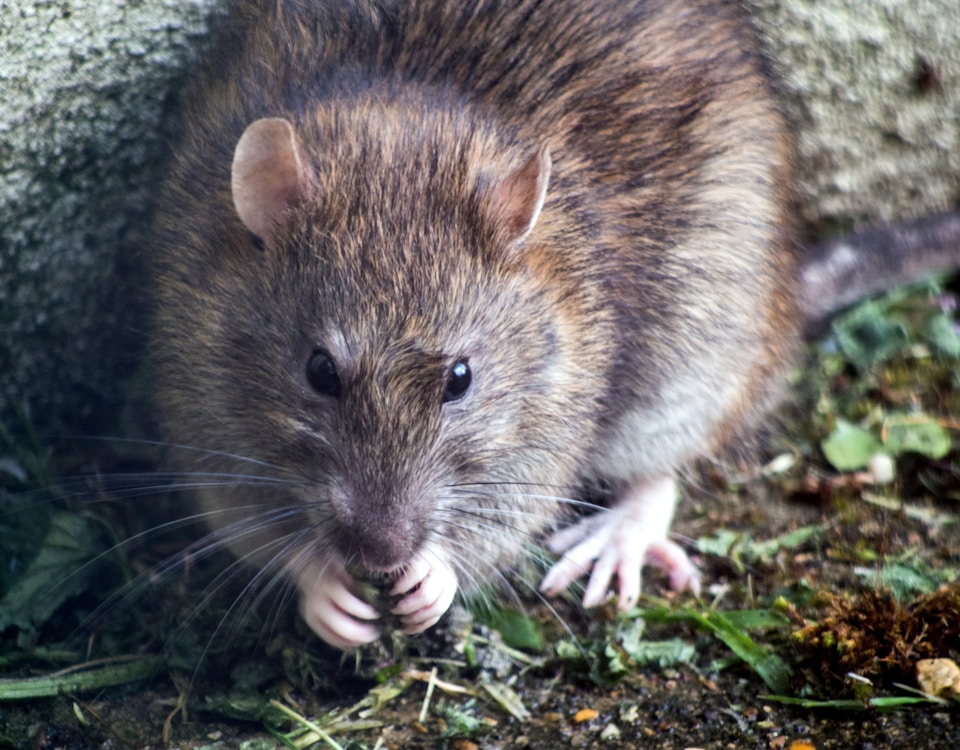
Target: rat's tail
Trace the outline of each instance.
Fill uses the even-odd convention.
[[[808,248],[800,267],[801,307],[807,318],[808,331],[820,331],[829,318],[846,307],[864,298],[931,274],[960,268],[960,213],[946,213],[901,224],[876,227],[851,235],[818,243]]]

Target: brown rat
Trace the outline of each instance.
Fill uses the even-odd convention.
[[[584,487],[603,486],[612,494],[611,507],[557,532],[548,544],[560,557],[542,584],[552,594],[590,570],[584,604],[601,603],[615,577],[622,608],[636,602],[644,562],[663,567],[675,588],[697,588],[697,570],[667,535],[676,499],[676,471],[749,428],[777,398],[804,328],[791,192],[791,139],[745,15],[729,0],[639,0],[628,2],[404,0],[239,0],[215,36],[211,58],[187,94],[184,133],[162,190],[157,225],[157,312],[154,342],[161,416],[181,471],[209,473],[211,485],[198,491],[201,506],[223,542],[267,574],[295,579],[305,620],[328,643],[345,648],[375,639],[380,631],[378,611],[357,596],[354,578],[381,573],[391,579],[392,610],[408,633],[435,624],[457,592],[491,582],[569,517]]]

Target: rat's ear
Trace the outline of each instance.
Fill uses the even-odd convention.
[[[529,235],[537,221],[544,202],[552,164],[548,148],[545,143],[518,168],[506,175],[493,185],[488,204],[492,217],[513,245],[520,243]]]
[[[248,126],[237,143],[232,164],[231,185],[234,205],[240,219],[251,232],[262,240],[268,237],[288,207],[309,193],[312,180],[296,131],[288,120],[280,118],[263,118],[255,121]]]

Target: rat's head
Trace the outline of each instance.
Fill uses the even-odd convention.
[[[173,429],[186,432],[182,441],[258,461],[256,472],[277,472],[292,484],[279,490],[262,486],[220,495],[218,502],[295,509],[295,521],[281,524],[286,539],[274,547],[299,565],[334,548],[350,566],[370,571],[395,572],[426,548],[441,548],[460,565],[461,584],[485,575],[513,556],[558,513],[560,503],[548,496],[570,496],[580,458],[589,444],[607,349],[583,324],[596,310],[586,286],[567,278],[562,257],[544,241],[552,233],[544,209],[552,163],[546,146],[487,167],[482,144],[441,150],[428,136],[403,135],[404,146],[361,138],[338,141],[334,124],[303,132],[283,118],[252,122],[237,144],[231,169],[234,224],[247,230],[204,283],[204,292],[180,295],[202,301],[179,322],[177,348],[202,347],[167,387],[180,407]],[[208,393],[199,418],[188,414],[190,391]]]

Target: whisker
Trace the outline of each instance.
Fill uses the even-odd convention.
[[[510,530],[520,532],[521,530],[516,527],[505,523],[499,524],[485,523],[474,525],[470,525],[453,520],[448,520],[447,524],[452,527],[470,533],[483,529],[495,532],[502,532],[505,530]],[[457,514],[471,515],[469,513],[458,510],[451,513],[455,518]]]
[[[151,579],[163,581],[191,560],[204,560],[228,547],[246,536],[261,532],[273,525],[277,525],[299,513],[299,508],[292,506],[288,508],[272,509],[268,512],[228,524],[215,532],[211,532],[189,545],[178,555],[171,556],[128,581],[111,594],[80,623],[80,627],[85,627],[111,609],[131,602],[140,590],[145,590],[144,583]],[[77,575],[84,569],[139,538],[154,534],[162,527],[175,528],[192,521],[211,516],[213,512],[193,515],[187,519],[178,519],[140,533],[123,541],[85,564],[71,575]],[[255,517],[257,524],[250,524]]]
[[[506,497],[520,498],[534,500],[541,500],[576,508],[585,508],[591,510],[609,510],[606,506],[586,500],[559,495],[553,495],[537,493],[498,493],[472,491],[461,493],[466,496],[472,496],[487,497],[493,500],[502,500]],[[501,512],[501,508],[491,507],[489,512]],[[456,486],[455,490],[461,489]]]
[[[173,442],[140,438],[81,435],[60,435],[60,439],[76,441],[101,442],[115,443],[156,448],[165,450],[174,449],[190,453],[203,454],[204,456],[226,458],[243,463],[259,466],[283,473],[293,473],[286,467],[228,451],[208,448],[188,444]]]
[[[183,625],[182,630],[186,630],[196,619],[203,610],[209,606],[238,573],[252,568],[256,571],[233,600],[219,621],[201,653],[194,675],[195,680],[197,672],[209,653],[212,645],[223,630],[229,623],[229,631],[225,634],[230,643],[236,640],[242,624],[261,600],[260,596],[264,590],[269,591],[271,582],[278,580],[281,576],[271,574],[271,568],[281,565],[284,553],[300,542],[305,532],[300,531],[287,538],[274,539],[252,550],[241,558],[237,558],[216,576],[207,587],[203,598],[193,609],[191,615]],[[250,561],[268,550],[273,550],[279,547],[279,553],[270,554],[266,564],[251,565]],[[269,576],[268,585],[264,586],[252,602],[246,601],[248,593],[261,586],[263,580]]]
[[[545,484],[542,482],[517,482],[501,480],[492,480],[488,482],[457,482],[449,485],[450,489],[460,490],[461,489],[468,489],[472,487],[505,487],[509,488],[514,487],[536,487],[545,491],[548,490],[572,492],[576,491],[579,487],[563,484]]]
[[[472,554],[465,554],[454,558],[454,564],[458,571],[473,584],[474,591],[483,596],[484,606],[494,608],[486,592],[489,586],[480,585],[477,581],[489,581],[491,576],[502,583],[501,591],[505,591],[519,611],[526,610],[525,602],[512,583],[513,578],[518,578],[520,582],[551,614],[574,644],[585,660],[589,658],[589,654],[582,645],[579,638],[553,603],[522,575],[509,576],[499,568],[495,561],[491,562],[476,560]],[[526,552],[525,558],[534,562],[538,567],[545,568],[546,562],[536,546],[530,547],[524,544]],[[466,544],[457,544],[458,548],[465,549],[468,553],[472,551]]]

